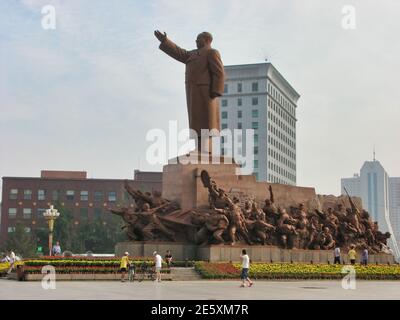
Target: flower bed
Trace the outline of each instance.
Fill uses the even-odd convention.
[[[24,270],[24,274],[36,274],[41,273],[42,266],[50,265],[56,268],[56,273],[118,273],[120,272],[120,264],[121,258],[78,257],[44,257],[40,259],[31,259],[23,260]],[[140,272],[140,268],[143,263],[146,262],[148,266],[153,266],[154,263],[152,259],[147,257],[135,257],[130,259],[131,264],[133,264],[138,272]],[[187,266],[189,267],[194,265],[194,261],[175,261],[172,266]],[[167,265],[163,263],[162,273],[170,273],[170,269],[166,269]]]
[[[348,271],[342,273],[344,265],[312,264],[294,264],[286,263],[276,264],[254,263],[250,266],[249,274],[250,278],[259,279],[342,279]],[[196,270],[201,274],[203,278],[210,279],[219,279],[240,278],[241,264],[197,262],[195,266]],[[400,265],[367,265],[369,266],[354,265],[355,271],[357,279],[374,280],[400,280]]]

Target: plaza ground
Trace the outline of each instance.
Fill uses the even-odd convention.
[[[148,281],[128,283],[122,283],[118,281],[57,281],[55,290],[43,290],[40,281],[22,282],[0,279],[0,300],[30,299],[81,300],[103,299],[108,300],[138,299],[145,300],[217,300],[221,299],[248,300],[298,299],[302,300],[313,299],[340,299],[344,300],[355,299],[400,299],[400,281],[357,281],[355,290],[346,290],[342,288],[341,281],[261,281],[256,281],[253,287],[239,288],[240,281],[213,281],[209,280],[193,281],[165,281],[158,283]]]

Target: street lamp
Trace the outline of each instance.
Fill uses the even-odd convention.
[[[60,214],[57,210],[56,208],[55,210],[52,204],[50,207],[51,208],[44,211],[43,216],[48,220],[49,230],[49,254],[51,257],[52,253],[52,246],[53,238],[54,220],[58,218]]]

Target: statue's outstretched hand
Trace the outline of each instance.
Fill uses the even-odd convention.
[[[164,32],[165,33],[161,33],[159,30],[155,30],[157,31],[154,31],[154,34],[157,39],[161,42],[164,42],[166,40],[167,36],[168,35]]]

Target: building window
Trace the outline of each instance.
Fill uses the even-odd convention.
[[[258,134],[254,134],[254,143],[257,144],[258,142]]]
[[[16,231],[14,230],[17,228],[13,227],[8,227],[7,231],[8,229],[8,233],[12,233]]]
[[[252,92],[257,92],[258,90],[258,82],[253,82],[252,85]]]
[[[258,147],[254,147],[254,155],[257,155],[258,153]]]
[[[237,113],[237,117],[239,118],[242,118],[242,112],[240,109]]]
[[[88,208],[80,208],[80,219],[83,220],[87,220],[88,218]]]
[[[254,168],[257,169],[258,167],[258,160],[254,160]]]
[[[252,116],[253,118],[257,118],[258,116],[258,110],[252,110]]]
[[[101,219],[102,214],[102,210],[99,208],[95,208],[94,211],[94,218],[97,220]]]
[[[242,106],[242,99],[240,98],[238,98],[237,102],[238,106]]]
[[[222,119],[227,119],[228,115],[229,114],[225,111],[223,111],[222,114]]]
[[[17,213],[17,209],[15,208],[9,208],[8,211],[8,217],[11,218],[16,218]]]
[[[54,201],[58,201],[60,198],[60,191],[56,190],[53,190],[52,193],[52,200]]]
[[[46,194],[45,190],[41,189],[39,189],[38,192],[38,198],[39,202],[41,200],[45,200],[46,196]]]
[[[222,131],[223,129],[227,129],[227,124],[226,123],[222,123],[221,127]]]
[[[103,192],[101,191],[95,191],[94,196],[94,201],[103,201]]]
[[[29,190],[24,190],[24,200],[31,200],[32,198],[32,190],[27,189]]]
[[[237,92],[242,92],[242,83],[237,83]]]
[[[116,193],[117,192],[112,192],[114,191],[108,193],[108,201],[111,202],[115,202],[117,200]]]
[[[227,107],[228,106],[228,102],[227,99],[222,99],[221,101],[222,107]]]
[[[240,122],[238,122],[237,127],[238,129],[242,129],[242,123]]]
[[[37,209],[37,218],[44,218],[44,215],[43,215],[46,210],[47,209],[39,209],[41,208]]]
[[[67,190],[66,193],[66,199],[69,200],[74,200],[74,191],[72,190]]]
[[[88,201],[88,191],[81,191],[80,196],[81,201]]]
[[[32,209],[30,208],[23,208],[23,218],[26,219],[31,219],[32,217]]]
[[[258,122],[252,122],[252,129],[258,129],[259,125],[258,127]]]
[[[16,200],[18,195],[18,189],[11,189],[9,195],[9,199],[12,200]]]
[[[224,93],[228,93],[228,85],[226,84],[224,84]]]
[[[252,100],[252,105],[258,105],[258,97],[253,97]]]

